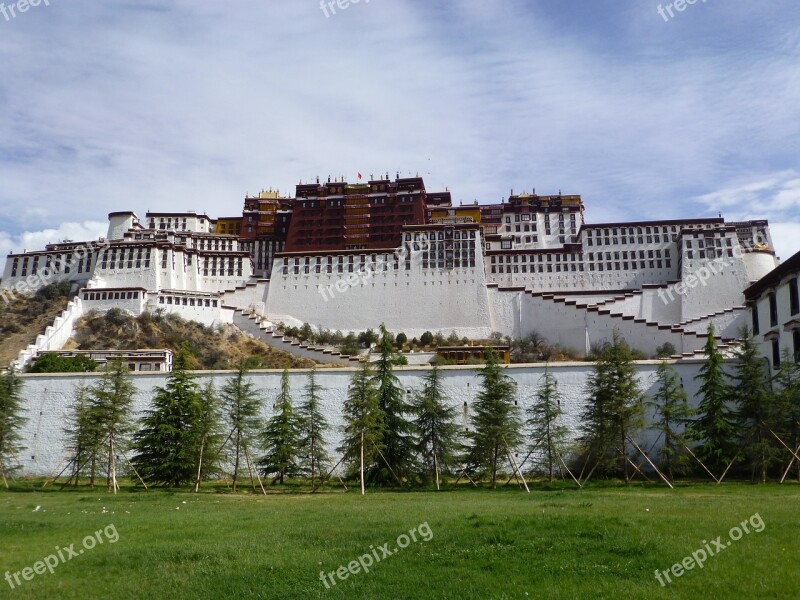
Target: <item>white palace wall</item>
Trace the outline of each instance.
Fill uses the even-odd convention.
[[[383,321],[390,330],[405,332],[409,338],[420,336],[426,331],[456,332],[460,337],[485,338],[492,334],[491,311],[482,262],[473,268],[429,269],[413,264],[410,270],[405,269],[377,271],[364,280],[358,273],[280,274],[281,259],[276,259],[267,304],[267,315],[270,320],[296,326],[303,325],[303,315],[313,327],[347,331],[360,331],[376,327]],[[353,276],[354,285],[340,285],[341,293],[336,288],[337,282],[346,281],[348,276]]]
[[[23,445],[27,447],[19,456],[25,475],[46,475],[52,472],[65,457],[63,430],[76,387],[80,383],[92,383],[98,379],[98,374],[27,374],[21,376],[23,380],[24,415],[29,419],[22,431]],[[322,408],[331,426],[327,436],[329,452],[334,456],[341,439],[341,409],[355,368],[317,370],[317,380],[323,389]],[[548,368],[558,381],[563,398],[562,405],[565,411],[565,423],[575,435],[580,424],[580,416],[585,405],[584,392],[587,377],[592,369],[591,363],[551,363]],[[479,390],[479,371],[471,367],[446,367],[441,370],[445,389],[451,404],[459,409],[458,422],[465,427],[470,427],[471,408]],[[517,383],[517,402],[523,409],[530,405],[530,400],[540,385],[545,369],[545,364],[507,366],[506,371]],[[255,385],[263,401],[262,416],[266,418],[272,415],[273,402],[279,391],[281,371],[253,371],[247,376]],[[148,408],[153,387],[166,385],[166,373],[134,373],[131,378],[138,391],[134,411],[139,416]],[[417,367],[399,367],[395,372],[408,395],[421,388],[422,378],[430,369]],[[691,399],[696,392],[697,386],[693,378],[703,361],[689,360],[674,364]],[[655,372],[659,363],[655,361],[643,361],[637,364],[638,377],[642,387],[651,397],[655,392]],[[197,381],[202,385],[212,380],[217,390],[232,376],[232,372],[197,372]],[[308,371],[290,371],[290,383],[295,404],[299,401]],[[648,445],[654,437],[647,431],[638,436]]]

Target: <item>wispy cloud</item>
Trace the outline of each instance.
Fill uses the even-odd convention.
[[[720,211],[729,220],[770,219],[770,228],[777,254],[784,260],[800,250],[800,173],[792,169],[768,174],[749,180],[741,178],[729,186],[714,192],[698,196],[697,201],[706,206],[709,211]]]
[[[66,240],[77,241],[84,241],[95,240],[106,235],[108,227],[108,223],[88,221],[85,222],[66,222],[61,224],[56,228],[52,228],[36,231],[25,231],[18,235],[13,235],[0,231],[0,256],[4,257],[10,252],[21,252],[27,250],[43,250],[46,244],[62,242]]]
[[[237,213],[244,194],[270,185],[289,192],[301,178],[378,173],[421,173],[432,190],[449,186],[457,200],[497,201],[513,189],[584,194],[588,221],[691,216],[733,212],[735,205],[710,202],[718,193],[781,175],[782,186],[752,191],[759,205],[772,193],[769,218],[788,223],[799,219],[791,180],[800,151],[800,60],[796,0],[761,3],[709,3],[665,25],[652,4],[604,0],[466,1],[371,0],[326,19],[317,1],[203,3],[187,0],[148,2],[69,0],[0,25],[0,50],[7,59],[0,66],[0,223],[9,238],[64,222],[100,221],[111,210],[196,209],[214,215]]]

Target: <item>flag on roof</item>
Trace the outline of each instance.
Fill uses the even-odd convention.
[[[357,174],[358,180],[360,180],[362,179],[362,174],[360,172]]]

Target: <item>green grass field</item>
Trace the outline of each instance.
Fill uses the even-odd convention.
[[[85,537],[113,524],[101,544],[31,579],[12,589],[5,579],[0,580],[0,598],[40,599],[281,598],[439,598],[443,599],[536,598],[693,598],[794,598],[798,596],[797,566],[800,562],[800,488],[797,484],[756,486],[732,483],[721,486],[690,485],[673,490],[655,487],[601,485],[580,491],[564,486],[534,487],[530,495],[510,486],[496,491],[464,489],[438,492],[369,492],[363,497],[356,493],[272,493],[268,496],[124,490],[115,497],[99,491],[30,491],[30,486],[0,493],[0,574],[19,572],[54,553],[55,547],[81,549]],[[720,535],[725,549],[664,587],[654,577],[655,569],[666,570]],[[371,552],[375,549],[369,573],[360,572],[325,588],[319,571],[332,572]],[[758,513],[766,526],[726,545],[730,529]],[[396,550],[398,537],[416,528],[417,541],[378,561],[380,545]]]

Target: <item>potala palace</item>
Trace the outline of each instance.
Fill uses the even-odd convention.
[[[21,367],[38,351],[58,349],[67,341],[78,318],[89,311],[118,307],[135,315],[159,309],[208,324],[231,323],[274,344],[293,346],[272,332],[277,323],[355,332],[384,322],[390,330],[417,337],[427,330],[478,339],[496,332],[517,338],[537,331],[550,341],[580,352],[618,330],[631,346],[650,354],[667,341],[687,357],[702,348],[709,323],[723,340],[735,338],[740,327],[751,324],[743,290],[775,269],[777,262],[766,221],[727,222],[719,218],[586,224],[581,196],[513,193],[502,203],[453,206],[450,191],[428,192],[421,177],[390,179],[388,173],[360,184],[338,180],[298,184],[293,198],[269,190],[245,199],[242,216],[213,218],[199,213],[148,212],[143,219],[133,212],[111,212],[105,239],[54,243],[41,250],[9,254],[5,264],[0,293],[5,296],[68,278],[82,289],[65,313],[17,361]],[[330,351],[296,346],[289,349],[322,362],[335,362]]]

